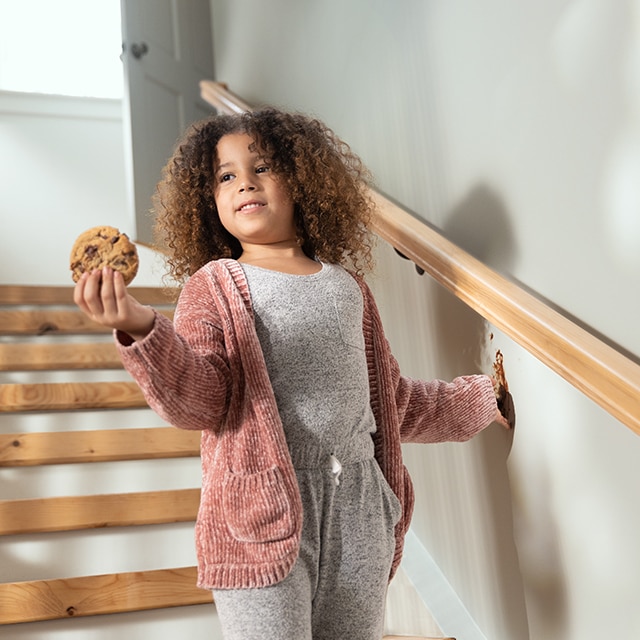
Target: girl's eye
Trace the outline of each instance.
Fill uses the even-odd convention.
[[[228,173],[221,176],[220,177],[220,182],[223,183],[228,181],[232,179],[233,175],[233,174]]]
[[[270,170],[269,166],[265,165],[264,165],[256,168],[256,173],[264,173],[269,171]]]

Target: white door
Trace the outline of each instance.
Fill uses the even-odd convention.
[[[131,207],[135,213],[137,241],[151,245],[153,221],[150,214],[151,198],[162,169],[178,137],[188,124],[211,113],[213,109],[200,99],[199,80],[213,79],[213,50],[209,0],[121,0],[123,39],[123,56],[125,83],[124,113],[127,153],[127,175]]]

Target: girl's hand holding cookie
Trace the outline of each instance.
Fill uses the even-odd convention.
[[[123,274],[108,267],[104,267],[83,274],[76,285],[74,292],[74,301],[88,317],[99,324],[124,332],[136,340],[140,340],[148,334],[154,326],[155,314],[152,308],[141,304],[127,292]]]
[[[111,226],[97,226],[89,229],[79,235],[73,245],[70,257],[70,266],[73,280],[77,283],[84,273],[91,273],[96,269],[108,266],[122,273],[126,285],[131,283],[138,271],[139,261],[137,250],[135,245],[126,234]]]

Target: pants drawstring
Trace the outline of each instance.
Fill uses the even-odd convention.
[[[340,478],[342,471],[342,466],[339,460],[332,454],[330,457],[331,468],[331,472],[334,477],[335,486],[339,486],[340,482]]]

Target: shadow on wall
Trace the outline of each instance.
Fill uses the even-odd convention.
[[[491,556],[497,560],[492,566],[497,590],[505,612],[504,619],[510,638],[529,638],[524,583],[515,543],[512,503],[513,498],[507,464],[514,434],[507,434],[497,426],[486,430],[477,437],[480,469],[484,469],[486,525],[491,528],[488,538],[495,545]],[[442,228],[444,236],[496,271],[506,274],[512,272],[517,254],[508,211],[497,193],[486,185],[480,184],[473,188],[464,200],[450,212]],[[490,330],[482,317],[442,287],[438,287],[433,300],[433,309],[439,343],[438,364],[449,378],[474,371],[487,372],[487,358],[493,358]],[[553,593],[533,594],[536,599],[542,598],[544,602],[536,602],[535,606],[546,610],[545,615],[555,619],[558,627],[563,627],[567,603],[564,584],[558,583],[552,586]],[[505,362],[507,377],[509,372],[509,363]]]
[[[512,270],[516,253],[509,217],[502,201],[494,191],[485,185],[478,185],[471,190],[465,199],[452,210],[441,229],[446,237],[483,263],[501,273],[508,273]],[[439,339],[441,366],[453,370],[446,373],[453,376],[480,370],[485,359],[486,344],[490,337],[485,320],[477,313],[446,290],[440,286],[433,303]]]

